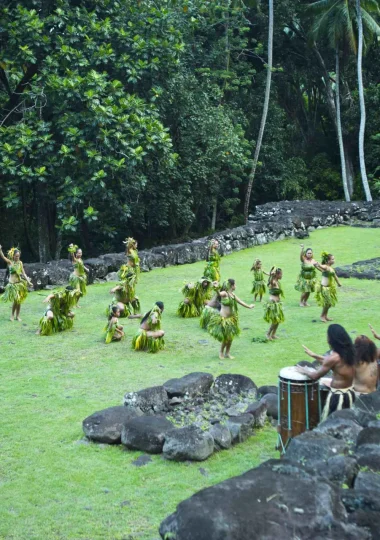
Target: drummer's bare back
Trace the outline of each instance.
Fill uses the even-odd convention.
[[[352,386],[353,382],[354,374],[354,366],[350,366],[344,363],[339,354],[335,352],[331,352],[328,356],[325,357],[321,367],[317,371],[318,376],[310,377],[312,378],[319,379],[328,373],[329,370],[332,370],[333,374],[331,384],[331,388],[342,389]]]

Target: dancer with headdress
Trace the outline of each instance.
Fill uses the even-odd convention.
[[[164,348],[165,344],[164,337],[165,332],[161,328],[161,319],[164,308],[164,304],[159,301],[154,304],[152,309],[145,314],[141,321],[139,330],[132,340],[132,348],[137,351],[146,351],[152,353],[156,353]]]
[[[248,309],[254,308],[254,304],[247,304],[238,298],[234,292],[236,288],[235,279],[228,279],[222,286],[218,294],[219,299],[221,306],[220,313],[216,312],[211,317],[207,329],[211,336],[221,342],[221,346],[219,358],[223,359],[226,358],[233,359],[234,357],[230,355],[230,351],[233,339],[240,334],[238,314],[238,304]]]
[[[181,291],[184,296],[183,302],[181,301],[177,310],[177,315],[184,318],[199,317],[206,304],[210,299],[213,291],[213,287],[217,286],[218,282],[212,282],[207,278],[203,277],[195,283],[185,283]]]
[[[126,247],[125,254],[128,261],[129,259],[129,269],[132,268],[134,269],[136,276],[136,284],[140,276],[140,259],[138,253],[137,247],[138,245],[136,240],[132,237],[128,237],[123,243],[124,243]],[[126,266],[123,264],[119,272]]]
[[[39,324],[39,328],[36,333],[42,336],[49,336],[59,332],[65,331],[72,328],[75,315],[72,310],[76,305],[81,294],[79,289],[68,286],[63,289],[57,289],[47,296],[43,302],[47,304],[44,314],[40,320]]]
[[[83,255],[82,250],[76,245],[70,244],[68,248],[68,252],[70,253],[74,269],[69,278],[69,283],[73,288],[78,290],[81,293],[78,297],[78,303],[80,297],[84,296],[87,292],[87,273],[89,273],[89,269],[84,265],[82,257]],[[80,307],[77,303],[76,307]]]
[[[124,335],[123,326],[119,325],[118,319],[120,316],[120,309],[116,306],[112,306],[110,312],[108,323],[104,330],[105,332],[105,343],[108,344],[114,341],[119,341],[123,339]]]
[[[19,249],[12,247],[7,253],[7,258],[3,253],[1,244],[0,246],[0,256],[7,265],[9,273],[9,280],[1,297],[4,302],[12,302],[12,311],[10,319],[12,321],[15,319],[21,321],[20,315],[21,305],[25,300],[28,294],[27,283],[32,287],[32,284],[24,269],[22,261],[20,260],[21,252]]]
[[[107,310],[107,316],[110,316],[112,307],[117,306],[120,311],[120,317],[137,318],[141,318],[141,308],[139,299],[136,293],[136,287],[138,276],[132,255],[127,255],[127,263],[125,264],[119,269],[118,276],[120,280],[118,284],[110,290],[110,293],[114,295],[112,303]]]
[[[264,275],[270,276],[267,272],[263,270],[262,266],[262,262],[260,259],[256,258],[252,266],[251,270],[254,275],[253,287],[251,292],[254,296],[254,300],[255,302],[258,295],[261,303],[262,298],[266,291],[266,287],[264,279]]]
[[[221,257],[218,251],[219,243],[217,239],[212,239],[209,244],[207,256],[207,263],[204,271],[203,276],[211,281],[216,281],[220,282],[220,261]]]
[[[313,252],[311,248],[304,249],[304,245],[301,243],[301,254],[300,252],[301,269],[295,288],[297,291],[301,292],[300,307],[309,307],[310,305],[307,301],[311,293],[315,292],[317,284],[317,275],[315,266],[318,261],[314,261]]]
[[[285,320],[283,309],[282,298],[284,298],[284,294],[281,285],[282,273],[282,269],[274,266],[270,270],[268,282],[269,301],[266,303],[265,308],[264,320],[271,324],[266,335],[267,339],[271,341],[278,338],[276,334],[279,324],[284,322]]]
[[[322,307],[322,311],[320,319],[323,323],[334,320],[328,317],[328,312],[331,307],[335,307],[338,301],[336,285],[341,288],[341,284],[332,266],[335,262],[335,256],[326,252],[322,252],[321,257],[322,264],[316,262],[314,264],[317,269],[322,272],[322,277],[321,282],[317,287],[315,297],[318,305]]]

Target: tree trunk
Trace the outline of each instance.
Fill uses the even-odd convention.
[[[249,177],[247,191],[244,206],[244,217],[245,223],[248,223],[249,207],[253,183],[257,166],[260,151],[265,127],[269,104],[273,58],[273,25],[274,21],[273,10],[273,0],[269,0],[269,15],[268,38],[268,56],[267,73],[265,95],[263,110],[258,138],[256,146],[252,168]]]
[[[347,145],[344,146],[345,156],[346,173],[348,189],[350,197],[352,197],[354,190],[354,184],[355,180],[354,169],[353,163],[350,151],[347,147]]]
[[[55,253],[55,260],[57,260],[57,262],[60,258],[62,247],[62,232],[59,228],[56,240]]]
[[[211,230],[214,231],[215,231],[216,227],[217,207],[217,199],[216,197],[213,203],[213,209],[211,225]]]
[[[39,181],[36,188],[37,200],[37,216],[38,236],[39,258],[40,262],[44,263],[51,260],[50,247],[50,240],[48,220],[47,204],[43,193],[44,187]]]
[[[359,91],[360,113],[359,145],[359,154],[360,168],[363,186],[367,202],[368,201],[372,201],[372,198],[367,178],[364,154],[364,141],[366,117],[362,71],[363,40],[363,24],[360,0],[356,0],[356,1],[358,32],[358,53],[357,64],[358,86]]]
[[[345,199],[347,202],[350,201],[350,197],[347,180],[346,170],[345,155],[343,141],[341,120],[340,107],[340,89],[339,50],[337,46],[336,51],[336,106],[337,128],[338,139],[340,154],[342,177]]]

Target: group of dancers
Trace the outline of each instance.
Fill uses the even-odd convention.
[[[254,303],[247,304],[236,295],[236,281],[231,278],[221,282],[219,244],[216,239],[212,239],[209,244],[205,269],[202,276],[198,281],[185,283],[182,289],[183,299],[180,303],[177,312],[178,316],[185,318],[200,317],[200,326],[221,343],[219,358],[233,358],[230,353],[233,339],[240,334],[238,311],[238,304],[250,310],[254,308]],[[124,241],[126,261],[118,271],[119,283],[110,290],[113,298],[107,309],[108,321],[105,330],[105,343],[109,343],[122,340],[125,336],[124,329],[118,319],[123,318],[141,318],[139,331],[132,341],[132,345],[135,350],[160,351],[164,346],[164,332],[161,328],[161,320],[165,305],[160,301],[155,303],[151,310],[142,315],[139,298],[136,294],[136,289],[140,276],[140,263],[136,239],[128,238]],[[68,249],[73,266],[68,286],[54,290],[44,301],[47,305],[39,324],[38,335],[49,335],[72,328],[74,316],[73,308],[78,307],[79,299],[86,294],[88,269],[84,264],[82,251],[78,246],[71,244]],[[300,306],[307,307],[310,294],[315,293],[316,302],[322,307],[321,321],[326,322],[331,320],[328,316],[329,309],[337,304],[337,286],[341,286],[333,268],[335,260],[332,254],[322,253],[321,263],[315,260],[312,249],[301,246],[300,260],[301,270],[294,288],[301,293]],[[285,319],[283,305],[284,294],[281,284],[283,273],[281,268],[273,265],[269,272],[263,269],[262,260],[256,259],[252,266],[253,278],[252,294],[254,299],[261,302],[268,289],[269,296],[264,307],[264,320],[270,325],[265,338],[270,341],[279,338],[276,334],[278,327]],[[31,285],[31,281],[25,273],[20,257],[20,250],[12,247],[5,256],[0,248],[0,257],[6,262],[9,273],[9,281],[2,296],[4,301],[12,302],[12,311],[11,320],[20,320],[20,308],[28,293],[27,284]],[[322,273],[321,280],[317,279],[317,270]]]

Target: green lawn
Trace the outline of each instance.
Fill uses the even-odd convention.
[[[275,383],[280,369],[304,358],[301,343],[323,353],[326,349],[326,326],[319,322],[319,309],[313,300],[312,308],[300,309],[294,285],[299,268],[299,240],[288,240],[246,250],[222,259],[221,268],[223,278],[234,277],[237,282],[237,294],[247,302],[251,301],[251,275],[249,271],[254,258],[260,256],[267,271],[273,263],[284,269],[283,287],[285,292],[286,323],[279,330],[280,341],[269,343],[252,343],[252,337],[264,337],[267,325],[263,320],[263,307],[258,303],[253,311],[240,308],[242,335],[233,345],[234,360],[219,361],[217,343],[198,327],[198,319],[181,320],[174,315],[181,296],[179,291],[184,281],[201,277],[204,263],[156,270],[142,275],[138,288],[143,309],[147,310],[156,299],[164,301],[166,308],[163,318],[163,327],[166,331],[166,350],[156,355],[131,352],[130,343],[139,321],[125,321],[126,341],[106,346],[101,340],[111,283],[91,286],[77,314],[73,331],[46,338],[34,335],[43,309],[43,292],[30,294],[22,309],[23,323],[8,322],[9,305],[0,305],[1,384],[0,491],[0,539],[157,539],[159,522],[176,508],[177,503],[200,489],[241,473],[278,454],[275,450],[276,434],[270,425],[248,441],[231,450],[215,454],[204,463],[180,464],[164,461],[161,456],[152,456],[152,462],[139,469],[131,464],[141,453],[123,451],[122,447],[110,447],[84,443],[81,421],[96,410],[121,403],[124,392],[160,384],[172,377],[179,377],[193,371],[209,371],[215,376],[228,372],[246,374],[259,385]],[[306,245],[313,247],[317,256],[324,249],[334,253],[338,265],[377,256],[380,250],[379,230],[339,227],[314,232]],[[379,283],[351,279],[344,281],[339,293],[339,304],[330,314],[351,333],[368,333],[368,323],[378,321]]]

